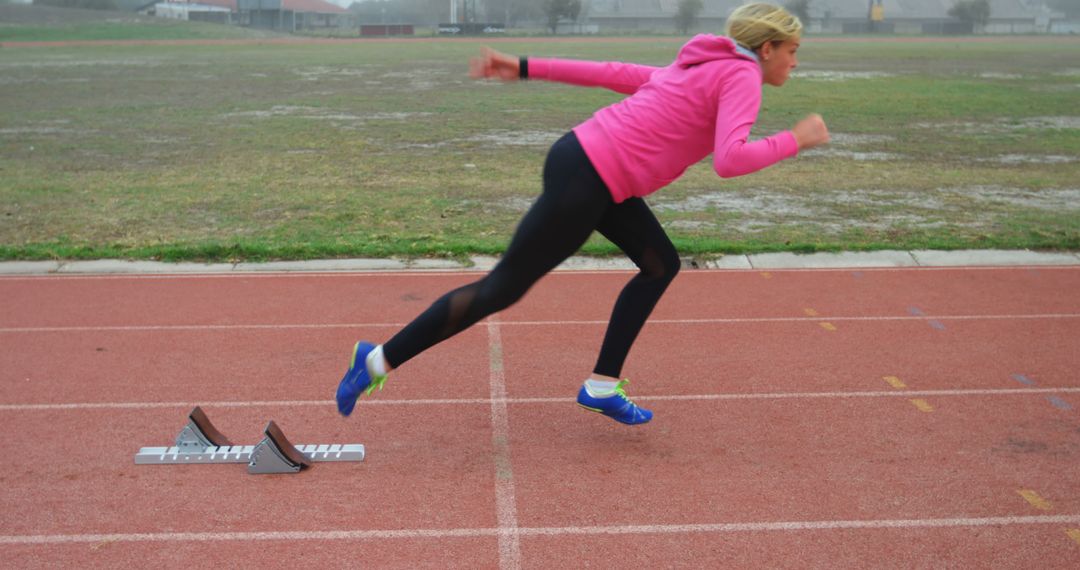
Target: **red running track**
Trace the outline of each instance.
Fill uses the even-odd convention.
[[[546,277],[522,302],[395,370],[384,391],[360,403],[352,418],[338,417],[331,398],[356,338],[382,341],[449,288],[476,278],[470,273],[381,273],[196,276],[49,276],[0,278],[0,424],[7,467],[0,475],[0,556],[13,567],[273,566],[439,568],[661,567],[902,568],[925,567],[1080,568],[1080,267],[729,271],[686,271],[680,275],[646,327],[625,368],[634,397],[657,414],[648,426],[625,427],[578,409],[571,400],[593,364],[607,315],[627,272],[563,272]],[[362,464],[319,463],[299,475],[249,476],[242,465],[135,466],[132,457],[141,446],[169,446],[193,405],[201,404],[220,429],[238,443],[255,444],[267,419],[275,419],[295,443],[364,443],[369,455]]]

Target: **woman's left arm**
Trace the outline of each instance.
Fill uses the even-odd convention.
[[[600,87],[624,94],[633,94],[660,68],[646,65],[618,62],[602,62],[545,58],[522,59],[527,68],[523,78],[541,79],[588,87]]]
[[[475,78],[496,78],[506,81],[522,79],[540,79],[590,87],[601,87],[625,94],[632,94],[651,77],[652,73],[661,68],[650,66],[617,62],[600,62],[543,58],[519,58],[498,52],[484,47],[480,57],[472,59],[470,63],[470,75]]]

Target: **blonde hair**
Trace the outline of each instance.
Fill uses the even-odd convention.
[[[765,3],[752,3],[737,7],[726,20],[725,35],[744,47],[755,51],[767,42],[778,42],[800,38],[803,26],[801,20],[783,8]]]

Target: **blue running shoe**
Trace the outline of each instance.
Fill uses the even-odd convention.
[[[381,389],[387,378],[387,375],[370,375],[366,365],[366,356],[377,347],[367,342],[356,342],[350,366],[340,382],[336,395],[337,405],[340,413],[344,416],[349,416],[353,410],[357,400],[363,392],[369,394],[376,388]]]
[[[583,385],[577,397],[577,403],[587,410],[605,415],[625,424],[632,425],[646,423],[652,419],[653,413],[649,410],[640,407],[633,403],[626,394],[623,387],[630,381],[622,380],[617,385],[613,394],[603,397],[592,397]]]

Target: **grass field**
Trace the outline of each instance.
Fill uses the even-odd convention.
[[[541,166],[549,143],[602,106],[620,99],[615,93],[540,82],[502,84],[468,80],[466,60],[478,50],[477,42],[445,41],[277,45],[128,45],[0,49],[0,258],[287,259],[346,256],[451,255],[501,252],[522,213],[539,191]],[[809,37],[800,52],[801,66],[783,89],[767,88],[755,137],[788,127],[808,112],[820,112],[829,124],[835,143],[750,176],[721,181],[704,162],[648,200],[683,254],[705,255],[728,252],[951,248],[1080,249],[1080,42],[1058,38],[1006,38],[993,42],[851,42]],[[510,53],[665,64],[673,58],[684,37],[628,40],[510,40],[494,46]],[[612,253],[610,246],[597,238],[585,248],[590,254]]]

